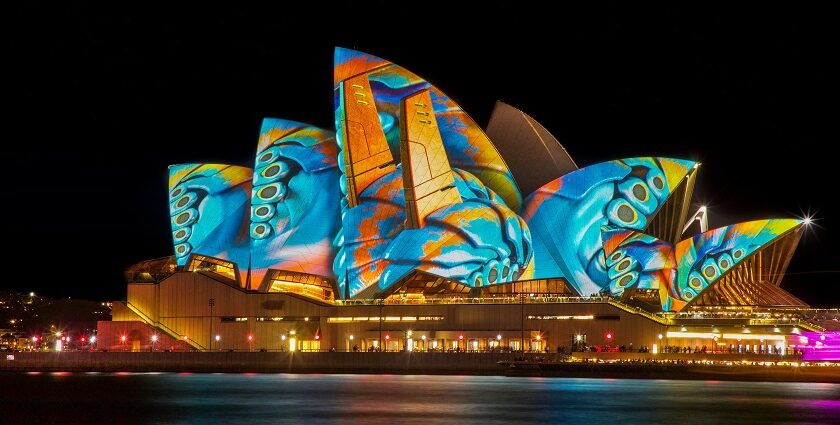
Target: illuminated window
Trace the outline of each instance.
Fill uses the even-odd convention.
[[[292,293],[316,299],[330,301],[334,300],[333,283],[329,280],[321,276],[303,273],[293,272],[278,270],[273,270],[269,277],[270,284],[268,292],[281,292]]]
[[[221,317],[220,320],[222,322],[247,322],[249,318],[245,317]]]
[[[236,280],[236,275],[234,263],[207,256],[195,255],[188,266],[188,271],[212,273],[232,280]]]
[[[553,315],[530,315],[525,317],[529,320],[594,320],[620,320],[620,315]]]
[[[440,321],[445,318],[442,316],[389,316],[381,318],[383,321],[390,322],[403,322],[426,321]],[[367,321],[380,321],[380,316],[356,316],[352,317],[344,316],[342,317],[331,317],[327,318],[327,323],[341,323]]]
[[[303,340],[301,341],[300,342],[300,350],[303,351],[320,351],[320,341],[318,340]]]
[[[271,321],[274,322],[284,321],[284,317],[258,317],[254,319],[259,322]]]

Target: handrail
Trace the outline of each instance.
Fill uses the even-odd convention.
[[[446,297],[436,298],[432,297],[419,299],[415,298],[395,299],[359,299],[335,300],[334,305],[342,306],[367,305],[405,305],[428,304],[517,304],[524,303],[528,304],[545,303],[606,303],[611,298],[607,297],[583,297],[567,296],[547,294],[533,294],[533,296],[526,294],[520,294],[513,296],[487,297]]]
[[[637,314],[663,325],[669,325],[674,324],[670,320],[664,317],[653,314],[646,311],[640,308],[636,307],[632,307],[617,300],[608,297],[608,303],[625,311],[633,314]]]
[[[167,326],[160,322],[154,321],[137,307],[126,301],[125,304],[130,310],[136,314],[148,325],[163,331],[165,333],[176,340],[182,340],[199,350],[205,351],[207,349],[192,339],[184,339],[176,332]]]
[[[805,321],[802,321],[797,325],[807,330],[814,332],[823,332],[827,329],[823,327],[813,323]]]

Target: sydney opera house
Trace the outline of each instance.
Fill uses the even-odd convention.
[[[486,128],[480,128],[454,100],[417,75],[382,58],[337,47],[334,66],[335,130],[282,119],[265,118],[260,132],[253,167],[218,164],[182,164],[170,166],[168,196],[174,256],[137,263],[127,270],[127,299],[114,303],[113,321],[99,323],[99,345],[132,349],[251,350],[567,350],[596,345],[645,347],[682,346],[741,352],[783,353],[801,333],[823,330],[797,313],[808,306],[779,286],[807,223],[793,218],[763,219],[707,230],[704,208],[692,206],[692,192],[701,164],[691,160],[660,157],[625,158],[581,167],[544,127],[520,110],[499,101]]]

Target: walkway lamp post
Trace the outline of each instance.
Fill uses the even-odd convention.
[[[384,351],[382,346],[383,342],[382,340],[382,336],[383,316],[382,318],[384,300],[380,298],[379,303],[379,349],[380,351]]]
[[[210,297],[212,298],[209,298],[208,303],[210,310],[210,333],[207,335],[213,335],[213,309],[215,305],[215,298]],[[209,347],[209,351],[212,351],[212,345],[213,341],[212,338],[207,338],[210,340]]]
[[[521,314],[521,330],[520,349],[524,355],[525,349],[525,334],[524,330],[525,324],[525,300],[526,294],[520,294]]]

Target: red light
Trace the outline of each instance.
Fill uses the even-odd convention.
[[[385,339],[388,340],[390,339],[390,335],[385,335]]]
[[[459,340],[463,340],[464,336],[463,338],[463,335],[459,335],[458,338]]]
[[[33,336],[32,339],[33,342],[36,342],[40,339],[36,336]]]
[[[613,335],[611,333],[608,333],[607,332],[606,337],[608,340],[612,339]]]
[[[120,339],[123,343],[124,342],[126,341],[126,336],[121,336]]]
[[[86,338],[84,337],[83,338],[82,336],[81,341],[83,344],[86,340]]]
[[[319,340],[320,339],[320,335],[315,334],[317,335],[315,335],[315,340]]]
[[[250,341],[254,338],[253,337],[252,335],[248,335],[247,339]]]

